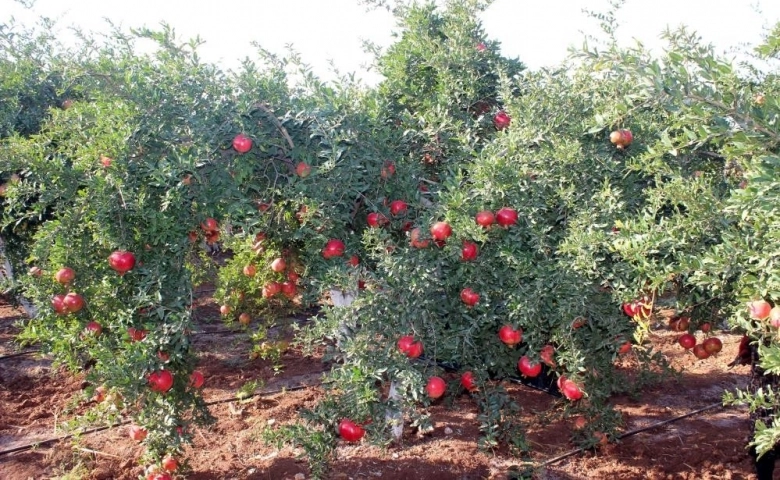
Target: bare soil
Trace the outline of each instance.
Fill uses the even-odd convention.
[[[246,333],[198,335],[195,340],[201,356],[200,368],[208,379],[203,393],[207,401],[234,398],[238,389],[250,381],[262,381],[269,393],[244,402],[230,401],[209,407],[217,422],[212,427],[195,431],[194,444],[186,454],[191,468],[186,479],[240,479],[297,480],[310,477],[306,463],[293,448],[276,449],[261,442],[259,432],[270,423],[283,423],[295,419],[299,410],[314,404],[323,393],[316,383],[324,367],[319,357],[307,357],[291,347],[282,356],[283,371],[277,373],[272,362],[249,358],[250,342]],[[745,409],[715,407],[681,420],[628,437],[594,451],[581,452],[538,470],[536,477],[541,480],[606,479],[753,479],[752,463],[745,449],[749,423]],[[340,445],[328,479],[504,479],[519,461],[504,451],[484,452],[478,448],[477,408],[466,394],[455,399],[453,406],[433,405],[434,432],[420,436],[407,428],[402,445],[384,449],[366,444]],[[23,318],[21,312],[0,301],[0,452],[63,435],[61,421],[85,409],[82,376],[53,369],[49,360],[32,355],[6,356],[19,350],[13,345],[14,323]],[[725,346],[720,354],[701,361],[675,344],[678,334],[661,329],[653,332],[649,342],[666,354],[673,365],[684,370],[679,381],[672,379],[644,392],[640,399],[614,398],[614,404],[625,418],[625,433],[719,403],[725,390],[747,384],[748,367],[727,368],[727,364],[736,354],[739,336],[717,331]],[[125,425],[74,439],[48,443],[19,453],[0,454],[0,479],[18,480],[58,478],[111,479],[136,479],[143,471],[136,461],[143,448],[128,438]],[[533,448],[532,459],[537,465],[575,448],[569,441],[572,425],[562,420],[542,425],[537,420],[541,413],[560,405],[560,399],[522,385],[506,386],[522,407],[526,421],[532,425],[528,438]],[[202,298],[195,314],[201,330],[225,330],[216,323],[219,315],[210,298]],[[303,382],[312,386],[278,392],[281,387],[295,387]]]

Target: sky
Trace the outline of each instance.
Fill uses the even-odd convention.
[[[76,25],[84,29],[98,32],[106,30],[105,17],[125,27],[156,26],[165,20],[184,38],[199,36],[206,41],[200,51],[203,58],[228,68],[237,67],[241,59],[255,56],[251,43],[255,41],[272,52],[283,54],[290,43],[321,78],[332,78],[328,61],[332,60],[342,73],[354,72],[369,83],[375,83],[379,78],[364,71],[371,57],[362,52],[362,40],[369,40],[383,47],[391,44],[395,21],[386,10],[368,11],[355,0],[96,0],[37,0],[32,10],[24,9],[17,0],[0,0],[0,24],[12,16],[22,23],[31,24],[41,15],[59,19],[63,35],[67,35],[67,26]],[[629,44],[637,40],[656,51],[662,49],[661,33],[668,27],[687,25],[723,52],[730,52],[741,45],[759,43],[765,30],[780,21],[780,0],[627,0],[617,14],[620,27],[616,35],[622,44]],[[501,41],[504,55],[518,58],[530,68],[553,67],[566,57],[570,46],[581,47],[585,34],[599,34],[598,22],[587,16],[582,10],[607,11],[609,0],[496,0],[481,17],[489,38]]]

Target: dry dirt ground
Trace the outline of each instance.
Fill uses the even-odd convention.
[[[315,382],[324,367],[319,358],[307,357],[291,348],[282,357],[283,371],[277,375],[271,362],[249,358],[249,340],[246,334],[216,334],[196,336],[203,371],[208,379],[203,393],[207,401],[234,398],[237,390],[249,381],[261,380],[269,391],[310,380],[311,387],[254,397],[246,402],[231,401],[211,406],[211,412],[218,420],[213,427],[195,431],[194,444],[187,453],[191,468],[186,479],[258,479],[277,480],[309,478],[307,465],[292,448],[278,450],[261,442],[258,432],[268,424],[291,421],[302,407],[313,405],[323,393]],[[582,452],[538,470],[536,478],[544,480],[606,479],[755,479],[744,446],[748,432],[747,413],[740,409],[713,408],[684,419],[628,437],[597,452]],[[328,479],[504,479],[518,460],[501,451],[491,453],[478,450],[477,408],[466,394],[455,400],[454,409],[441,405],[432,407],[435,430],[423,437],[407,431],[401,446],[384,449],[366,444],[340,445]],[[0,301],[0,451],[62,435],[61,423],[68,406],[81,399],[82,377],[52,369],[49,360],[31,355],[10,356],[17,350],[12,341],[21,312]],[[625,419],[625,432],[650,425],[720,402],[724,390],[746,384],[748,367],[727,368],[727,364],[735,355],[740,337],[717,331],[724,344],[723,353],[706,360],[699,360],[676,344],[677,333],[657,329],[649,340],[684,372],[679,381],[671,379],[643,393],[641,399],[617,398],[613,401]],[[49,443],[18,453],[0,453],[0,479],[18,480],[60,478],[111,479],[136,479],[143,471],[135,462],[143,448],[128,438],[126,427],[117,427],[75,439]],[[574,448],[569,439],[571,425],[559,420],[545,426],[535,421],[541,413],[555,407],[557,399],[522,385],[511,385],[507,387],[522,407],[525,418],[533,425],[528,438],[533,448],[532,459],[540,464]],[[196,314],[202,330],[226,330],[216,322],[219,315],[210,299],[202,298]]]

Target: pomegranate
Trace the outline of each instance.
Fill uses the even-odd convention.
[[[476,214],[475,219],[478,224],[484,228],[490,227],[495,221],[495,215],[490,211],[482,211]]]
[[[528,377],[532,378],[537,377],[541,373],[542,367],[541,363],[536,362],[532,361],[529,357],[524,355],[519,359],[518,364],[518,368],[522,375]]]
[[[70,283],[74,280],[75,276],[75,271],[68,267],[63,267],[55,273],[55,281],[61,284],[66,285]]]
[[[446,387],[446,382],[441,378],[437,376],[429,378],[425,388],[426,392],[430,398],[434,399],[438,399],[445,393]]]
[[[502,342],[509,346],[513,346],[520,343],[522,340],[522,329],[515,329],[509,325],[504,325],[499,329],[498,336]]]
[[[508,227],[516,224],[518,219],[518,215],[517,211],[511,208],[504,207],[497,212],[495,217],[498,224],[504,227]]]
[[[452,234],[452,228],[448,223],[444,222],[436,222],[430,229],[431,236],[435,241],[439,242],[443,242],[447,240]]]
[[[133,253],[125,251],[114,251],[108,258],[109,266],[121,276],[133,269],[136,263],[136,259]]]

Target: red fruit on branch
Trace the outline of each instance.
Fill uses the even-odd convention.
[[[421,356],[423,352],[423,344],[419,341],[413,342],[405,352],[407,357],[412,359],[417,358]]]
[[[297,294],[297,287],[295,283],[289,280],[281,283],[281,291],[283,295],[289,299],[293,299]]]
[[[509,346],[513,346],[519,344],[522,340],[522,329],[515,329],[509,325],[504,325],[499,329],[498,336],[502,342]]]
[[[495,215],[490,211],[481,211],[476,214],[475,219],[478,224],[483,227],[486,228],[490,227],[495,221]]]
[[[571,401],[576,401],[583,397],[583,393],[580,387],[573,381],[562,375],[561,375],[557,382],[558,387],[560,391],[564,397]]]
[[[252,140],[247,136],[243,134],[238,134],[233,140],[232,145],[235,150],[240,153],[245,153],[252,149]]]
[[[494,125],[497,130],[502,130],[510,126],[511,122],[511,117],[504,111],[499,111],[494,117],[493,121]]]
[[[249,277],[254,277],[256,274],[256,267],[252,264],[248,264],[243,267],[243,274]]]
[[[335,239],[330,239],[326,244],[322,251],[323,258],[328,259],[342,256],[345,251],[345,244],[341,240]]]
[[[772,306],[764,300],[756,300],[758,301],[749,302],[748,306],[751,318],[758,320],[763,320],[769,317]]]
[[[219,241],[220,236],[219,232],[210,232],[205,235],[207,245],[213,245]]]
[[[96,337],[100,335],[102,332],[102,328],[101,324],[95,321],[91,321],[86,324],[85,330],[87,333],[92,335]]]
[[[555,350],[552,345],[547,344],[541,349],[540,353],[540,357],[543,363],[547,365],[552,368],[557,367],[553,357]]]
[[[205,219],[201,226],[202,230],[207,233],[216,232],[219,228],[218,221],[210,217]]]
[[[441,378],[437,376],[434,376],[429,378],[425,388],[426,392],[431,399],[437,399],[444,395],[446,388],[446,382]]]
[[[538,376],[541,373],[542,367],[541,363],[536,362],[532,361],[529,357],[524,355],[519,359],[518,364],[518,368],[522,375],[527,377],[534,378]]]
[[[504,227],[506,227],[517,224],[518,219],[518,215],[517,211],[511,208],[505,207],[496,212],[495,218],[498,224]]]
[[[414,337],[410,335],[406,335],[399,338],[397,342],[397,347],[402,353],[406,354],[410,347],[414,342]]]
[[[73,281],[75,277],[75,271],[68,267],[63,267],[55,273],[55,281],[63,285],[67,285]]]
[[[108,258],[109,266],[121,276],[133,269],[136,263],[136,259],[133,253],[125,251],[114,251]]]
[[[162,393],[169,391],[173,385],[173,376],[169,370],[160,370],[150,373],[148,376],[148,382],[151,390]]]
[[[205,235],[205,240],[208,245],[213,245],[220,241],[220,232],[216,231],[213,232],[210,232],[206,234]]]
[[[623,149],[627,147],[632,143],[633,139],[633,135],[631,131],[627,129],[622,129],[611,132],[610,137],[610,142],[615,145],[619,149]]]
[[[311,173],[311,166],[304,162],[301,162],[297,164],[295,169],[296,173],[299,177],[304,178],[308,177]]]
[[[426,238],[427,239],[420,239],[422,233],[420,227],[415,227],[417,228],[412,229],[410,233],[410,245],[415,248],[422,249],[427,248],[430,244],[430,240]]]
[[[147,336],[147,331],[142,329],[137,329],[133,327],[128,327],[127,332],[132,342],[136,342],[141,341]]]
[[[395,216],[397,216],[407,211],[408,207],[407,203],[401,200],[395,200],[390,203],[390,213]]]
[[[639,312],[640,308],[638,303],[634,301],[630,302],[624,302],[622,305],[623,312],[628,316],[634,318]]]
[[[220,236],[219,232],[210,232],[205,235],[206,239],[206,243],[210,245],[213,245],[219,241]]]
[[[473,373],[471,371],[467,371],[461,375],[460,382],[464,389],[470,392],[476,390],[476,386]]]
[[[478,255],[478,247],[476,243],[464,240],[462,249],[461,254],[461,261],[472,261],[476,259]]]
[[[480,295],[472,290],[472,289],[467,287],[462,290],[460,294],[460,297],[463,303],[470,307],[471,307],[477,304],[480,298]]]
[[[452,228],[448,223],[444,222],[436,222],[431,226],[430,230],[431,236],[435,241],[440,242],[445,242],[452,234]]]
[[[161,464],[163,468],[164,469],[168,471],[175,471],[178,467],[178,462],[174,457],[168,456],[163,459]]]
[[[77,293],[70,292],[64,296],[63,301],[64,306],[68,312],[75,313],[81,310],[85,306],[85,302],[82,296]]]
[[[367,223],[371,228],[375,228],[379,227],[388,223],[389,221],[386,216],[380,213],[372,212],[367,215]]]
[[[576,316],[572,322],[571,327],[571,328],[575,330],[581,328],[587,324],[587,319],[581,316]]]
[[[688,332],[690,325],[690,317],[679,317],[677,318],[672,318],[670,321],[670,328],[675,331],[682,332]]]
[[[278,273],[285,271],[287,266],[285,260],[282,258],[277,258],[272,261],[271,266],[271,270]]]
[[[365,430],[360,426],[348,419],[342,419],[338,426],[338,430],[339,434],[345,441],[350,442],[357,442],[361,440],[365,434]]]
[[[641,299],[635,299],[629,302],[622,303],[623,312],[628,316],[633,318],[636,317],[645,318],[649,317],[652,312],[652,304],[650,299],[646,296]]]
[[[203,373],[197,370],[196,370],[191,373],[190,378],[190,385],[199,390],[203,385],[205,380]]]
[[[141,441],[145,439],[148,433],[146,429],[140,426],[136,425],[131,425],[128,429],[128,434],[131,439],[135,441]]]
[[[282,287],[281,283],[273,281],[268,283],[264,286],[264,290],[269,296],[265,298],[269,298],[274,296],[281,292]]]
[[[51,303],[53,308],[55,312],[59,315],[64,315],[68,313],[68,310],[64,303],[65,296],[60,294],[52,296]]]

